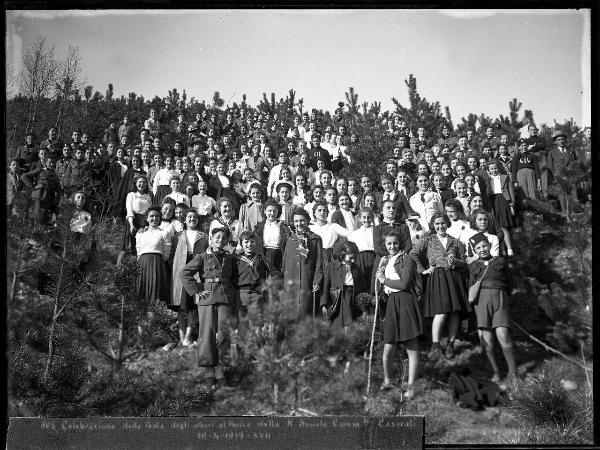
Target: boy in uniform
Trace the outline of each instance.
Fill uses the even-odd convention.
[[[189,295],[194,296],[198,305],[199,326],[198,347],[198,365],[205,368],[204,377],[206,383],[211,387],[216,381],[221,385],[225,385],[225,378],[223,370],[230,344],[229,339],[229,325],[235,325],[234,307],[235,299],[235,291],[232,281],[234,262],[234,257],[226,252],[223,248],[227,245],[230,234],[228,228],[214,228],[210,234],[210,248],[204,252],[197,255],[183,268],[181,276],[182,283]],[[195,275],[199,276],[200,282],[196,280]]]
[[[263,304],[266,299],[265,295],[266,289],[265,283],[268,276],[275,277],[281,277],[279,272],[263,255],[256,253],[257,241],[257,237],[251,231],[244,231],[240,237],[240,241],[243,252],[241,255],[236,256],[234,263],[234,280],[236,300],[235,307],[240,322],[244,323],[248,322],[251,328],[256,325],[261,327],[263,320]]]

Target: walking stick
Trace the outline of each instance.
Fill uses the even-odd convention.
[[[313,301],[313,319],[317,318],[316,317],[316,292],[314,292],[312,293]]]
[[[367,391],[367,397],[369,396],[370,390],[371,381],[372,365],[373,352],[374,346],[374,341],[376,326],[377,319],[379,311],[379,303],[378,284],[379,280],[375,279],[375,311],[372,330],[370,347],[368,368]]]

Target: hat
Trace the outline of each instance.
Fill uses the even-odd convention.
[[[520,138],[517,142],[517,146],[519,147],[523,144],[527,144],[527,139],[523,138]]]
[[[565,138],[566,140],[567,136],[565,132],[558,130],[552,134],[552,139],[553,141],[557,139],[557,138],[561,136]]]
[[[469,240],[469,241],[473,248],[475,248],[480,242],[485,241],[489,243],[489,241],[485,234],[481,232],[479,232],[472,236]]]
[[[293,191],[293,187],[292,184],[286,181],[281,181],[277,186],[276,191],[279,192],[282,187],[288,187],[291,193]]]

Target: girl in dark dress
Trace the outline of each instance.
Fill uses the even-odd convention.
[[[458,239],[452,237],[447,232],[451,220],[445,214],[435,213],[432,217],[430,223],[430,233],[416,261],[419,267],[419,272],[425,275],[429,274],[424,297],[423,314],[425,318],[433,318],[432,329],[432,351],[434,358],[440,354],[440,339],[447,320],[448,322],[448,344],[446,348],[446,358],[454,358],[454,341],[457,336],[461,317],[466,318],[471,309],[467,301],[467,294],[462,271],[467,267]],[[421,263],[425,257],[429,268],[424,271]]]
[[[376,273],[377,280],[384,286],[384,292],[388,297],[385,319],[383,325],[383,335],[384,343],[383,358],[384,380],[381,389],[385,391],[394,387],[391,380],[391,357],[394,349],[399,343],[403,344],[407,351],[409,363],[408,372],[408,386],[405,394],[406,398],[414,398],[414,392],[413,387],[417,377],[419,360],[418,337],[423,334],[423,322],[419,306],[415,294],[415,277],[417,273],[416,264],[413,258],[409,255],[400,253],[403,237],[398,231],[393,231],[385,237],[385,246],[388,252],[388,256],[383,257]]]

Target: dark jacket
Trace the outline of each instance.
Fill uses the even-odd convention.
[[[309,156],[309,160],[312,168],[316,171],[317,169],[317,160],[322,159],[325,163],[325,170],[331,170],[331,157],[330,153],[319,145],[318,147],[314,147],[308,151]]]
[[[393,202],[396,208],[396,214],[394,220],[397,222],[404,223],[409,214],[413,211],[406,196],[401,192],[395,190],[395,196]],[[375,197],[377,207],[381,210],[383,206],[384,192],[376,192]]]
[[[510,269],[506,260],[502,257],[495,257],[490,260],[488,269],[481,283],[481,288],[498,289],[506,291],[508,295],[512,288],[512,277]],[[482,260],[478,259],[469,265],[469,271],[470,275],[469,280],[469,286],[472,286],[477,281],[481,279],[486,266]]]
[[[346,220],[345,220],[344,216],[340,210],[336,210],[332,215],[331,219],[331,223],[336,223],[345,228],[348,228],[348,224],[346,224]]]
[[[26,173],[21,176],[21,180],[25,183],[34,185],[34,186],[31,196],[32,199],[37,200],[51,204],[58,204],[61,192],[60,182],[57,174],[53,171],[51,172],[44,168],[38,169]]]
[[[280,228],[279,243],[279,247],[283,250],[284,247],[288,238],[292,233],[290,226],[286,222],[279,220],[275,221],[278,223]],[[265,220],[257,224],[254,230],[254,234],[256,235],[257,241],[256,249],[257,253],[264,254],[264,244],[263,239],[265,224]]]
[[[324,273],[324,283],[320,300],[320,307],[324,306],[328,307],[340,300],[343,290],[346,273],[346,265],[337,260],[333,260],[327,267]],[[354,290],[354,297],[361,293],[366,291],[368,287],[361,272],[356,264],[352,264],[350,268],[352,274]]]
[[[202,293],[199,298],[198,305],[205,306],[216,304],[234,304],[235,298],[235,293],[232,281],[234,256],[224,252],[222,258],[222,263],[210,249],[205,252],[197,255],[182,269],[181,276],[181,280],[184,288],[191,296]],[[200,283],[193,276],[199,274]]]

